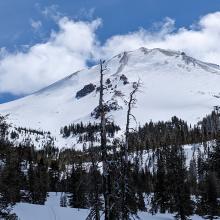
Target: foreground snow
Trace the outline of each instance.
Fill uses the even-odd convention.
[[[85,220],[89,213],[89,210],[85,209],[79,209],[60,207],[59,205],[60,193],[50,193],[47,202],[43,205],[36,205],[24,203],[19,203],[14,207],[14,211],[17,215],[19,219],[20,220]],[[169,214],[159,214],[152,216],[151,214],[143,212],[139,212],[138,214],[141,220],[172,220],[174,219],[173,215]],[[204,219],[198,216],[192,216],[192,220],[197,220]]]

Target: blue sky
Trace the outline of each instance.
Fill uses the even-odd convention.
[[[93,31],[99,44],[103,44],[112,37],[120,35],[125,36],[138,31],[142,28],[147,31],[161,31],[155,29],[164,29],[165,18],[169,18],[176,22],[174,26],[169,20],[168,25],[172,27],[172,32],[178,32],[180,28],[186,27],[190,31],[192,25],[199,22],[200,19],[208,14],[220,11],[220,0],[186,0],[182,1],[174,0],[139,0],[135,1],[129,0],[56,0],[21,0],[17,1],[13,0],[0,0],[0,48],[5,48],[7,55],[3,52],[0,59],[4,60],[15,53],[21,52],[25,53],[33,46],[37,44],[42,44],[48,41],[51,36],[51,30],[59,33],[59,29],[62,29],[58,22],[58,20],[66,16],[71,21],[86,21],[91,22],[99,18],[102,24],[97,23]],[[32,92],[31,88],[22,92],[22,88],[18,91],[10,84],[0,91],[0,103],[8,101]],[[47,84],[37,82],[33,82],[33,91]],[[0,72],[0,82],[9,77],[15,69],[8,69],[9,75],[1,79],[1,69]],[[55,77],[48,79],[48,83],[58,79],[59,75]],[[76,68],[80,68],[85,66],[77,61]],[[205,61],[209,61],[208,55],[202,57]],[[216,61],[214,59],[210,58],[210,61]],[[27,86],[31,84],[27,80]],[[20,78],[24,77],[21,72]],[[26,84],[20,84],[24,87]],[[88,63],[89,59],[84,62]]]
[[[0,25],[1,29],[0,42],[0,47],[6,47],[12,49],[18,47],[22,44],[32,44],[41,41],[43,37],[47,37],[51,29],[56,27],[55,23],[42,15],[41,10],[52,5],[56,5],[59,12],[70,17],[86,20],[91,19],[86,16],[86,12],[93,9],[94,10],[93,17],[99,17],[103,19],[104,27],[97,33],[101,41],[113,35],[121,33],[121,34],[136,30],[139,27],[151,28],[153,22],[163,20],[164,17],[170,17],[176,19],[176,27],[185,26],[189,26],[201,16],[211,12],[214,12],[220,10],[220,0],[186,0],[182,1],[172,0],[140,0],[136,1],[128,0],[61,0],[22,0],[18,1],[10,0],[0,0]],[[36,35],[32,30],[30,26],[30,19],[40,20],[43,22],[42,35]]]

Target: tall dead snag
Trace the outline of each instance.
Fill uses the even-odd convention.
[[[123,154],[122,152],[123,157],[123,161],[122,182],[122,219],[124,220],[128,220],[130,214],[135,214],[134,212],[130,213],[131,211],[130,207],[129,209],[128,198],[131,190],[129,186],[128,179],[128,171],[129,173],[128,166],[128,155],[129,141],[130,127],[130,123],[132,118],[136,121],[135,117],[134,116],[131,112],[132,108],[133,108],[137,101],[136,97],[136,93],[138,92],[140,85],[140,81],[133,83],[133,89],[130,94],[129,96],[129,100],[124,102],[127,104],[126,127],[125,134],[125,142],[123,146]]]
[[[131,112],[132,108],[133,108],[137,101],[135,94],[138,92],[140,85],[140,81],[133,83],[133,89],[129,96],[129,101],[127,103],[128,107],[127,112],[126,122],[125,139],[125,162],[127,165],[128,161],[128,148],[129,140],[130,124],[131,118],[132,118],[136,121],[135,117]]]
[[[110,180],[109,167],[107,155],[107,147],[106,128],[106,114],[104,102],[104,97],[103,99],[104,94],[104,90],[105,88],[103,84],[103,80],[104,72],[106,69],[104,66],[105,61],[100,60],[100,89],[99,106],[99,110],[101,121],[101,152],[102,156],[103,172],[103,191],[105,207],[104,206],[105,220],[110,220]]]

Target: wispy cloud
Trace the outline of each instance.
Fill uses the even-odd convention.
[[[40,20],[36,20],[30,19],[30,23],[31,27],[35,30],[33,31],[38,31],[41,27],[42,26],[42,22]]]
[[[77,14],[76,17],[78,19],[85,19],[92,20],[94,17],[95,12],[95,8],[85,9],[87,8],[81,8]]]
[[[63,17],[64,17],[64,14],[59,11],[59,6],[55,4],[51,5],[47,7],[46,6],[43,10],[39,8],[41,7],[38,4],[37,6],[40,10],[42,14],[46,17],[51,18],[56,21],[57,21]]]

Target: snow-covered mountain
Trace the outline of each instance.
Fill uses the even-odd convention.
[[[107,88],[105,92],[105,100],[109,102],[113,109],[111,112],[112,119],[123,129],[125,122],[127,109],[124,100],[128,99],[129,94],[132,89],[134,83],[140,80],[142,84],[140,90],[137,94],[137,103],[133,111],[138,123],[143,124],[148,121],[168,120],[175,115],[191,123],[195,123],[201,118],[211,111],[214,105],[219,105],[220,101],[220,66],[203,62],[188,56],[184,53],[169,50],[141,48],[135,51],[125,52],[120,54],[105,62],[107,70],[105,72],[105,83]],[[98,90],[100,65],[77,72],[29,96],[7,103],[0,105],[0,114],[9,114],[8,121],[15,127],[23,127],[47,131],[51,131],[51,136],[56,137],[55,145],[61,147],[67,146],[71,147],[74,143],[73,139],[64,139],[60,133],[60,128],[71,123],[93,121],[97,120],[91,114],[97,106],[99,95]]]

